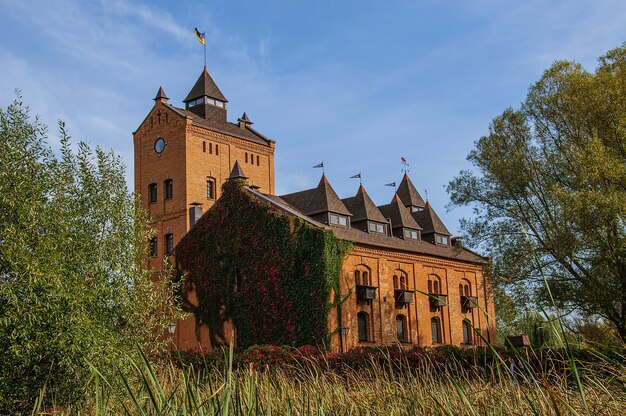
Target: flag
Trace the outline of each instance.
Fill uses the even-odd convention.
[[[323,162],[317,165],[313,166],[313,168],[323,168],[324,166]]]
[[[194,31],[195,35],[200,43],[205,44],[205,32],[198,32],[200,31],[196,28],[194,28]]]
[[[361,177],[361,173],[359,173],[355,175],[350,177],[351,178],[358,178],[360,179]]]
[[[396,182],[393,182],[385,184],[385,186],[389,186],[394,187],[396,186]]]

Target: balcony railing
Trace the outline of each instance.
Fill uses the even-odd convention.
[[[376,291],[377,287],[375,286],[363,285],[356,285],[356,288],[357,300],[362,301],[371,301],[375,299],[376,297]]]
[[[467,311],[478,307],[478,298],[474,296],[468,296],[462,295],[461,298],[461,305],[463,310]]]
[[[414,302],[414,291],[410,290],[400,289],[395,289],[395,299],[397,304],[400,305],[404,306],[402,305],[410,304]]]
[[[430,307],[433,308],[441,308],[447,305],[447,295],[443,294],[431,293],[429,293],[429,299]]]

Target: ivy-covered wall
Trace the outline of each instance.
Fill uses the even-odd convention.
[[[221,198],[197,223],[176,247],[175,256],[180,271],[185,274],[186,283],[195,285],[197,306],[185,301],[183,292],[183,305],[194,314],[198,322],[208,325],[212,346],[224,341],[224,322],[231,321],[238,327],[238,348],[259,344],[290,345],[306,345],[327,344],[329,340],[328,313],[336,301],[330,298],[332,293],[339,293],[339,275],[343,261],[351,245],[335,238],[331,231],[315,227],[297,217],[288,215],[260,199],[245,189],[241,180],[230,180],[224,184]]]

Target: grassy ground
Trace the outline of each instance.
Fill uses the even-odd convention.
[[[539,374],[523,369],[512,378],[506,361],[492,363],[487,370],[453,365],[445,371],[435,370],[436,364],[422,366],[420,370],[401,368],[397,371],[388,371],[380,365],[372,365],[369,369],[330,371],[323,362],[298,364],[270,370],[263,368],[229,369],[181,369],[169,362],[156,367],[141,355],[133,364],[134,372],[131,378],[121,377],[122,388],[109,386],[105,380],[96,376],[89,387],[86,402],[78,407],[65,409],[57,414],[134,415],[399,415],[413,414],[436,415],[626,415],[626,372],[622,363],[606,359],[590,366],[580,363],[576,365],[577,378],[570,365],[564,370],[543,369]]]

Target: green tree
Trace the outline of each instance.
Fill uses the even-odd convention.
[[[86,144],[80,142],[76,152],[72,151],[64,126],[60,123],[60,153],[58,158],[46,143],[46,128],[36,118],[33,122],[19,98],[12,105],[0,110],[0,290],[0,408],[1,412],[18,413],[29,408],[44,386],[49,400],[61,405],[81,399],[91,373],[90,364],[108,376],[124,366],[124,361],[137,345],[144,348],[159,349],[158,339],[172,310],[164,274],[153,273],[142,267],[150,231],[145,216],[127,190],[121,158],[98,148],[93,153]]]
[[[479,139],[468,157],[475,169],[462,172],[447,186],[454,206],[474,206],[476,217],[461,223],[470,244],[485,250],[493,257],[497,276],[504,276],[510,284],[523,288],[546,306],[552,306],[552,296],[557,307],[577,312],[580,316],[600,316],[614,326],[622,340],[626,339],[626,54],[626,44],[601,57],[595,73],[586,72],[577,62],[556,61],[530,89],[526,99],[519,109],[507,109],[491,123],[488,135]],[[548,285],[544,284],[540,269],[544,272]]]

